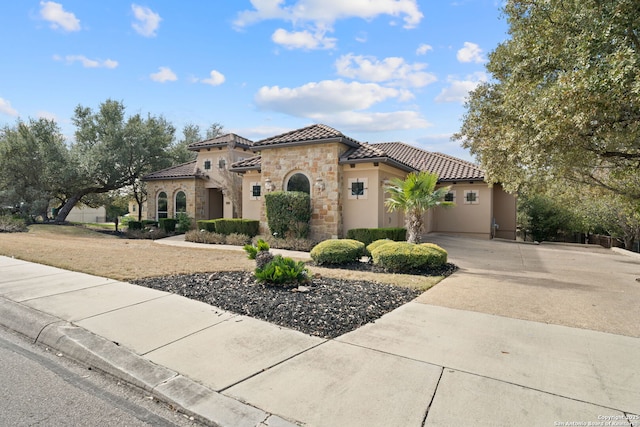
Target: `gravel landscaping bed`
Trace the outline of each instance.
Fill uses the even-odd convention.
[[[313,277],[311,283],[299,288],[281,288],[265,286],[255,282],[252,272],[233,271],[159,277],[136,280],[131,283],[173,293],[192,299],[207,303],[228,311],[260,319],[308,334],[325,338],[334,338],[377,319],[386,313],[416,298],[422,291],[368,281],[335,279],[336,278]],[[448,263],[441,271],[429,273],[435,275],[447,275],[452,273],[456,267]]]

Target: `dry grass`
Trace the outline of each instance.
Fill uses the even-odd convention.
[[[103,234],[77,226],[31,225],[28,233],[0,233],[0,255],[7,256],[66,269],[124,281],[149,277],[200,272],[252,270],[256,265],[241,252],[216,249],[215,245],[205,248],[185,248],[162,245],[148,240],[127,240]],[[312,274],[318,273],[325,277],[374,281],[426,290],[440,281],[443,277],[431,277],[395,274],[384,274],[315,267],[310,267]]]

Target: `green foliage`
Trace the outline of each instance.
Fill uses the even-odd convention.
[[[329,240],[326,240],[318,244],[311,250],[310,255],[314,262],[319,265],[328,264],[345,264],[359,261],[360,258],[364,255],[365,247],[363,243],[359,241],[350,239],[333,239]]]
[[[427,270],[431,268],[437,268],[447,263],[447,252],[436,245],[430,244],[415,244],[407,242],[392,242],[386,244],[380,245],[371,251],[374,264],[391,272],[403,272],[415,270]]]
[[[268,224],[271,233],[281,238],[285,237],[306,238],[308,235],[309,229],[308,225],[311,218],[311,207],[309,194],[303,192],[287,191],[278,191],[265,194],[265,205]]]
[[[176,217],[177,221],[177,228],[182,232],[186,232],[192,229],[192,220],[189,216],[189,215],[183,212],[179,212]]]
[[[449,187],[443,187],[436,189],[438,179],[438,175],[423,171],[418,173],[411,173],[403,180],[396,178],[392,179],[390,184],[385,187],[385,191],[390,195],[385,201],[385,204],[390,211],[394,211],[399,210],[404,212],[406,220],[406,226],[408,234],[407,240],[412,243],[418,243],[423,229],[424,214],[430,209],[439,206],[452,206],[454,203],[444,201],[445,196],[449,190]]]
[[[200,230],[204,230],[210,232],[216,232],[215,223],[216,220],[198,220],[197,223],[197,229]]]
[[[142,230],[143,228],[143,223],[139,221],[130,220],[127,222],[127,226],[129,230]]]
[[[262,268],[256,268],[255,272],[255,276],[258,282],[273,286],[293,286],[302,283],[309,282],[308,271],[303,261],[295,261],[290,258],[286,258],[279,255],[275,255],[272,261],[268,263]]]
[[[491,77],[472,92],[466,106],[467,110],[460,132],[454,136],[478,158],[489,182],[502,182],[506,190],[515,192],[542,182],[556,182],[561,179],[600,187],[636,200],[640,200],[640,182],[637,168],[640,157],[640,104],[637,97],[640,92],[640,42],[638,36],[640,17],[637,0],[597,1],[572,0],[558,1],[522,1],[510,0],[505,3],[504,11],[508,21],[510,37],[492,52],[486,65]]]
[[[15,211],[26,217],[38,217],[47,218],[50,200],[64,198],[65,188],[74,181],[77,173],[77,165],[71,156],[61,131],[54,121],[41,118],[37,120],[30,119],[27,123],[19,119],[13,127],[7,125],[0,129],[0,197],[4,205],[15,206]]]
[[[387,239],[381,239],[370,243],[370,244],[366,246],[366,254],[367,256],[371,256],[371,252],[375,249],[382,245],[392,242],[393,242],[393,240]]]
[[[395,241],[405,241],[407,232],[406,228],[359,228],[357,229],[352,229],[348,230],[346,238],[360,241],[367,245],[374,241],[382,239],[389,239]]]
[[[575,218],[570,209],[559,202],[547,197],[540,195],[536,195],[531,197],[521,197],[518,206],[518,218],[520,227],[532,235],[535,241],[555,241],[560,234],[580,231]]]
[[[158,227],[159,225],[158,221],[152,220],[144,220],[140,222],[143,224],[143,228]]]
[[[243,234],[252,237],[258,235],[259,225],[259,220],[241,219],[216,219],[214,222],[215,232],[227,235],[234,233]]]
[[[255,259],[258,252],[265,251],[269,251],[270,247],[268,243],[262,239],[258,239],[255,245],[250,244],[246,244],[243,248],[248,255],[248,258],[252,260]]]
[[[24,219],[10,215],[0,215],[0,232],[24,232],[28,231],[26,223]]]
[[[176,227],[178,220],[173,218],[163,218],[159,219],[159,228],[165,232],[167,233],[171,233],[175,232]]]

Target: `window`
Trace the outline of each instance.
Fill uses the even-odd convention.
[[[478,192],[474,190],[465,190],[464,197],[464,203],[467,204],[478,204],[479,202]]]
[[[304,192],[310,195],[310,183],[308,178],[304,174],[300,173],[296,173],[290,177],[287,183],[287,191],[295,191]]]
[[[226,167],[226,159],[222,158],[220,158],[218,162],[218,168],[221,169],[225,169]]]
[[[455,190],[451,190],[445,195],[444,200],[446,202],[454,202],[455,200]]]
[[[253,200],[259,200],[261,195],[261,184],[257,182],[252,182],[254,183],[250,183],[251,192],[251,196],[250,199]]]
[[[186,211],[186,195],[184,191],[180,191],[176,194],[175,203],[175,211],[176,215],[179,213],[185,213]]]
[[[211,168],[211,162],[210,160],[206,160],[204,163],[204,169],[206,170],[210,170]]]
[[[368,191],[368,178],[357,178],[355,179],[349,179],[348,182],[349,187],[348,188],[348,199],[366,199]]]
[[[161,192],[158,194],[157,205],[157,219],[166,218],[168,217],[168,200],[167,195],[165,192]]]

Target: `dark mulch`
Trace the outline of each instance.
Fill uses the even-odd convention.
[[[365,281],[316,277],[301,291],[296,288],[280,288],[256,284],[252,272],[215,272],[150,278],[133,281],[137,285],[170,292],[192,299],[207,303],[228,311],[260,319],[305,333],[325,338],[334,338],[375,320],[390,311],[412,300],[420,294],[418,290]],[[437,275],[450,274],[457,268],[451,264]],[[370,269],[370,266],[351,266],[352,269]]]

